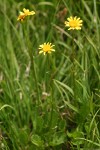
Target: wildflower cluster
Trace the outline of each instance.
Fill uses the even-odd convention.
[[[81,18],[76,17],[78,16],[72,17],[72,16],[66,19],[68,20],[64,22],[66,27],[69,27],[68,31],[69,30],[76,30],[74,29],[79,30],[80,30],[82,25],[82,23],[83,21],[79,19]],[[42,44],[39,46],[39,51],[40,49],[39,54],[43,53],[45,55],[47,53],[51,53],[51,52],[56,50],[52,48],[56,45],[52,45],[52,43],[48,43],[50,42]],[[17,19],[18,21],[22,21],[28,16],[33,15],[36,13],[33,11],[29,11],[29,9],[26,9],[24,8],[22,13],[21,11]]]

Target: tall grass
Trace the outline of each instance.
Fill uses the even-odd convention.
[[[0,3],[0,47],[0,149],[3,150],[74,150],[85,150],[100,149],[100,16],[99,12],[100,2],[95,0],[82,0],[78,1],[72,0],[68,1],[62,0],[57,1],[53,0],[49,1],[42,0],[34,1],[1,0]],[[82,31],[68,31],[63,22],[72,15],[80,17],[83,21]],[[38,48],[40,44],[45,42],[52,42],[55,46],[55,52],[49,55],[40,55]],[[23,23],[18,22],[17,19],[19,13],[24,7],[35,11],[36,15],[30,17]]]

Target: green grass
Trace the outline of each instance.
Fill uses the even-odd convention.
[[[87,150],[100,149],[100,15],[99,11],[100,5],[100,0],[81,0],[77,1],[73,0],[39,0],[35,1],[1,0],[0,3],[0,58],[0,150],[75,150]],[[82,31],[68,31],[63,22],[72,15],[80,17],[83,21]],[[52,42],[55,46],[55,52],[49,55],[40,55],[38,48],[40,44],[45,42]],[[30,17],[23,23],[17,22],[17,18],[19,13],[24,7],[35,11],[36,15]],[[64,8],[68,11],[64,13]]]

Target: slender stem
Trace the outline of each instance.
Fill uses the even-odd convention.
[[[33,52],[31,46],[32,48],[31,43],[29,37],[26,35],[30,32],[28,32],[29,28],[28,29],[28,24],[29,23],[25,24],[24,28],[24,32],[25,36],[28,49],[28,51],[30,59],[31,65],[31,69],[33,76],[33,77],[35,81],[35,85],[37,93],[38,101],[38,107],[40,102],[39,90],[38,83],[36,70],[35,65],[35,59],[33,59]],[[26,30],[27,27],[27,32]],[[34,85],[34,82],[33,83]]]
[[[52,61],[51,56],[49,53],[47,58],[48,58],[47,62],[48,61],[49,75],[50,73],[49,78],[49,86],[51,98],[50,101],[51,99],[50,103],[51,107],[51,114],[50,121],[49,121],[51,126],[50,127],[51,130],[52,124],[53,115],[54,107],[54,103],[53,94],[54,96],[53,91],[53,83],[52,78],[53,68],[52,64],[53,66],[53,61],[52,63],[53,59]]]
[[[74,46],[75,48],[75,41],[74,43],[75,34],[73,30],[72,35],[72,60],[71,58],[72,66],[72,86],[74,93],[75,93],[75,64],[74,60],[75,56],[75,51]],[[75,96],[76,94],[74,94],[74,98],[75,100]]]

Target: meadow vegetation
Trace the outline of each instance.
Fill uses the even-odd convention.
[[[22,1],[18,0],[0,0],[0,150],[96,150],[100,150],[100,0],[25,0]],[[70,16],[76,16],[83,20],[81,30],[68,30],[64,23]],[[52,44],[55,51],[44,55],[39,53],[39,46],[44,43],[48,43],[52,43]],[[24,21],[17,20],[19,12],[25,8],[35,12],[35,14],[27,17]]]

